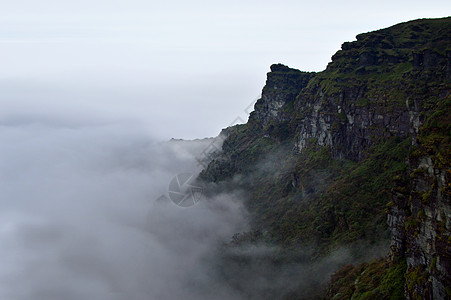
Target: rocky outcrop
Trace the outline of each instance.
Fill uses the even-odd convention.
[[[385,100],[383,96],[378,98],[368,97],[367,86],[346,89],[336,96],[325,95],[321,90],[317,91],[317,96],[309,99],[301,99],[300,103],[306,111],[310,111],[299,123],[296,130],[296,150],[300,153],[312,138],[320,145],[330,148],[335,158],[358,160],[362,159],[364,152],[377,138],[395,136],[404,138],[410,135],[415,136],[418,130],[420,113],[415,105],[410,106],[407,100],[405,106],[399,105],[388,106],[384,104]]]
[[[303,88],[305,88],[311,78],[316,74],[312,72],[303,72],[293,69],[281,64],[275,64],[270,67],[271,71],[267,75],[267,80],[260,99],[255,103],[254,110],[250,116],[250,121],[253,125],[255,130],[261,131],[273,136],[280,136],[282,130],[286,136],[289,134],[287,124],[291,120],[293,112],[293,106],[297,96]]]
[[[451,244],[450,151],[439,150],[449,146],[450,99],[451,89],[449,85],[450,71],[450,52],[433,39],[424,40],[420,33],[435,26],[419,22],[412,27],[416,33],[411,41],[396,41],[396,35],[389,36],[383,31],[358,36],[356,42],[343,44],[342,50],[337,53],[325,73],[339,70],[342,75],[338,82],[327,85],[322,84],[327,77],[323,74],[316,77],[298,97],[297,107],[302,116],[296,130],[296,149],[301,152],[312,139],[319,145],[329,148],[335,158],[361,161],[366,150],[382,137],[396,136],[410,139],[415,154],[407,155],[408,174],[397,177],[387,220],[392,236],[392,253],[396,256],[405,257],[407,261],[406,298],[411,299],[449,299],[451,295]],[[440,42],[450,43],[449,28]],[[380,73],[385,73],[390,81],[379,80]],[[431,126],[436,130],[427,132]],[[429,117],[430,124],[424,124]],[[436,147],[427,144],[441,144]],[[357,76],[344,75],[353,73]],[[390,49],[390,54],[384,49]]]
[[[272,66],[260,99],[256,103],[248,123],[232,127],[223,146],[223,153],[209,165],[201,175],[202,179],[219,182],[238,175],[254,174],[253,180],[244,184],[254,194],[248,206],[265,227],[263,232],[271,232],[275,240],[298,241],[318,235],[320,242],[331,240],[338,244],[344,241],[354,241],[358,238],[371,240],[367,233],[369,225],[362,225],[356,216],[363,216],[376,220],[386,217],[385,207],[392,187],[386,228],[379,227],[380,233],[388,228],[391,233],[391,252],[398,263],[407,261],[405,292],[406,298],[445,299],[451,297],[451,201],[450,102],[451,54],[448,48],[451,43],[451,17],[437,20],[420,20],[399,24],[389,28],[359,35],[356,41],[344,43],[324,72],[316,73],[302,72],[280,64]],[[260,162],[260,157],[277,157],[273,173],[269,174]],[[352,175],[341,174],[337,169],[324,171],[324,168],[337,168],[348,161],[353,162]],[[377,193],[379,189],[387,189],[386,202],[367,195]],[[394,147],[405,145],[390,153],[390,160],[384,158],[391,149],[383,148],[390,144]],[[358,194],[356,182],[366,186],[366,193]],[[284,152],[286,144],[295,150],[291,153]],[[400,167],[384,166],[387,161]],[[384,176],[370,173],[378,169]],[[384,269],[384,263],[380,262],[377,268]],[[299,219],[298,214],[309,220]],[[316,190],[315,185],[324,187]]]
[[[424,299],[449,299],[451,291],[451,200],[449,175],[451,170],[439,167],[429,155],[409,159],[410,179],[408,183],[399,183],[394,191],[393,204],[388,215],[388,221],[392,234],[392,251],[405,255],[408,263],[406,292],[409,299],[420,297]]]
[[[365,149],[380,137],[397,136],[403,138],[409,136],[415,142],[421,122],[421,113],[424,109],[424,100],[428,97],[443,97],[443,83],[450,78],[450,51],[438,41],[434,42],[429,31],[435,26],[417,21],[402,24],[386,29],[357,36],[357,41],[344,43],[341,50],[332,57],[332,61],[323,73],[318,74],[300,94],[296,103],[298,113],[296,125],[296,149],[301,152],[310,139],[315,139],[319,145],[331,148],[334,157],[360,160]],[[399,30],[406,30],[405,34],[410,37],[399,37]],[[444,40],[449,42],[449,33],[444,33]],[[407,35],[408,29],[417,33],[412,36]]]
[[[295,147],[299,153],[313,139],[321,146],[330,147],[334,157],[361,160],[365,149],[380,137],[398,136],[402,138],[410,136],[414,144],[421,121],[421,113],[425,96],[440,96],[437,87],[431,86],[431,82],[442,83],[451,77],[451,54],[447,48],[449,43],[449,32],[440,27],[450,18],[434,22],[429,22],[421,20],[400,24],[384,30],[358,35],[357,41],[344,43],[341,50],[332,57],[332,61],[324,72],[318,74],[302,72],[280,65],[273,65],[262,94],[262,98],[258,100],[250,119],[251,123],[255,120],[264,130],[264,134],[278,136],[282,130],[296,137]]]

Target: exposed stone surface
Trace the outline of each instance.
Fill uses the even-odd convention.
[[[392,247],[395,252],[405,253],[408,265],[408,272],[413,273],[421,267],[421,274],[414,274],[422,281],[409,279],[411,288],[407,290],[407,297],[413,299],[417,296],[421,296],[427,299],[449,299],[446,289],[451,285],[451,244],[450,239],[451,221],[451,198],[449,192],[449,170],[438,167],[429,155],[409,160],[410,175],[411,179],[407,189],[405,183],[400,183],[394,193],[393,199],[394,205],[390,210],[388,217],[388,221],[392,234]]]
[[[288,127],[294,136],[295,149],[299,153],[312,142],[330,149],[334,158],[359,161],[364,157],[366,149],[381,137],[397,136],[401,138],[410,138],[413,146],[418,143],[417,137],[427,112],[429,98],[444,99],[451,93],[446,83],[451,77],[451,51],[439,51],[419,46],[413,41],[406,41],[400,44],[392,36],[381,34],[359,34],[357,42],[343,43],[341,51],[337,52],[324,74],[315,75],[298,72],[280,65],[271,69],[262,97],[255,106],[254,116],[265,130],[264,134],[272,135],[268,127],[276,124],[291,123]],[[410,180],[400,179],[393,191],[393,204],[390,208],[387,221],[392,235],[392,250],[395,255],[405,256],[408,264],[408,277],[405,296],[412,299],[418,296],[429,299],[449,299],[451,290],[451,201],[448,193],[450,170],[443,167],[439,168],[430,156],[409,159]],[[376,81],[370,76],[381,69],[374,66],[390,66],[381,71],[388,75],[396,71],[395,65],[411,66],[392,81]],[[336,84],[331,85],[327,71],[331,72],[337,69],[342,74],[357,74],[350,78],[343,77],[335,79]],[[428,26],[421,24],[414,29],[421,33]],[[294,102],[294,112],[287,110],[287,103]],[[411,48],[397,51],[393,51],[394,47]],[[293,174],[293,184],[297,184],[297,175]],[[304,83],[306,78],[312,78],[309,83]],[[329,80],[329,86],[322,83]]]
[[[307,72],[303,72],[293,69],[281,64],[275,64],[271,66],[271,71],[267,75],[267,80],[262,92],[262,97],[256,103],[251,118],[260,129],[270,132],[274,127],[290,120],[293,112],[282,108],[291,104],[292,105],[300,91],[306,86],[315,73]]]
[[[449,147],[449,110],[439,106],[444,103],[449,106],[451,91],[451,52],[448,48],[451,43],[451,18],[430,21],[419,20],[401,24],[379,31],[357,35],[357,41],[344,43],[341,50],[336,53],[325,71],[318,73],[302,72],[279,64],[271,66],[261,98],[257,102],[247,124],[235,127],[223,147],[224,153],[209,165],[203,175],[213,181],[220,181],[250,170],[257,159],[258,148],[254,141],[264,144],[268,140],[289,143],[298,154],[310,149],[326,149],[333,159],[363,162],[371,147],[380,145],[389,138],[397,137],[406,144],[410,142],[412,150],[423,149],[416,154],[402,153],[401,164],[408,169],[407,173],[396,178],[388,211],[387,223],[391,233],[391,253],[407,262],[405,296],[410,299],[420,298],[431,299],[448,299],[451,295],[451,213],[450,152],[440,151],[428,144],[440,143],[437,139],[447,138]],[[446,124],[438,134],[431,132],[432,143],[421,136],[427,119],[440,112],[445,116],[439,121]],[[354,224],[349,224],[337,214],[337,206],[330,205],[326,212],[328,222],[331,227],[329,234],[338,228],[350,228]],[[287,189],[296,188],[301,190],[296,201],[301,201],[305,196],[302,176],[294,168],[289,174]],[[292,205],[281,202],[273,205]],[[359,199],[348,198],[358,204]],[[320,222],[317,227],[326,227]]]

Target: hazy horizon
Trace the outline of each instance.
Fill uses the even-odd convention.
[[[322,71],[343,42],[354,40],[357,34],[382,28],[413,19],[425,17],[443,17],[451,5],[444,1],[431,1],[425,5],[423,1],[373,1],[369,2],[353,1],[340,2],[322,1],[311,3],[288,1],[274,3],[270,1],[235,1],[208,3],[201,1],[186,2],[175,0],[163,3],[138,0],[113,2],[104,0],[67,2],[49,0],[39,1],[4,2],[0,16],[0,75],[1,103],[0,124],[16,124],[27,121],[78,126],[85,124],[111,124],[121,122],[138,124],[153,137],[163,140],[174,138],[192,139],[214,136],[238,117],[245,121],[248,115],[243,111],[259,96],[271,64],[280,63],[306,71]]]
[[[306,71],[322,71],[343,42],[354,40],[356,34],[378,29],[421,17],[442,17],[451,6],[450,2],[390,1],[322,1],[312,2],[286,1],[277,3],[269,1],[186,2],[175,0],[164,3],[140,0],[23,1],[4,2],[0,14],[0,245],[0,298],[14,300],[125,299],[240,299],[241,295],[226,285],[216,276],[211,259],[217,246],[230,241],[232,234],[246,230],[250,219],[242,204],[245,197],[239,191],[229,191],[187,209],[172,206],[154,207],[155,200],[167,193],[170,180],[182,172],[193,172],[199,168],[196,158],[208,145],[209,141],[197,140],[189,144],[161,143],[172,138],[192,139],[216,136],[221,129],[238,122],[245,122],[264,85],[271,64],[280,63]],[[303,274],[303,285],[330,273],[332,267],[349,259],[345,248]],[[288,278],[298,278],[304,270],[297,265],[289,270],[282,270],[273,284],[271,273],[254,281],[255,286],[272,284],[284,286]]]

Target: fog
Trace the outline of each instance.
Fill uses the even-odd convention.
[[[78,118],[93,118],[100,110],[109,121],[119,119],[141,123],[152,135],[161,139],[178,138],[196,138],[215,135],[257,98],[265,82],[266,75],[272,63],[281,63],[306,71],[322,71],[344,41],[353,41],[357,34],[378,29],[415,18],[447,16],[451,4],[443,0],[423,1],[326,1],[220,1],[210,2],[198,0],[189,1],[97,0],[62,1],[48,0],[22,0],[18,1],[2,1],[0,16],[0,122],[5,118],[31,116],[41,119],[58,118],[66,119],[66,114],[78,113]]]
[[[239,195],[223,194],[211,199],[203,199],[194,207],[182,208],[170,202],[156,204],[155,200],[166,194],[170,180],[180,172],[196,172],[199,168],[194,156],[198,155],[211,141],[157,143],[138,127],[120,123],[99,125],[67,126],[18,120],[0,127],[0,204],[2,208],[0,215],[0,299],[11,299],[211,299],[212,291],[217,299],[235,297],[223,286],[218,286],[208,261],[217,246],[229,240],[233,233],[246,229],[245,215]]]
[[[311,257],[313,244],[288,250],[272,245],[249,243],[231,246],[234,234],[250,230],[251,216],[244,207],[246,194],[224,182],[217,193],[205,193],[196,204],[185,208],[176,205],[170,200],[169,185],[176,175],[187,172],[195,175],[203,168],[198,162],[206,159],[205,152],[211,151],[213,143],[223,140],[206,139],[189,141],[175,140],[161,142],[154,139],[141,126],[118,122],[82,125],[79,120],[61,120],[57,122],[22,118],[0,125],[0,262],[0,298],[16,300],[125,299],[272,299],[293,294],[307,298],[319,294],[332,273],[345,264],[355,261],[348,249],[342,248],[319,260],[312,261]],[[277,172],[277,165],[272,161],[275,157],[266,157],[260,164],[268,172]],[[385,244],[377,252],[365,258],[381,255],[386,249]]]
[[[193,139],[214,136],[223,128],[246,119],[263,86],[270,64],[281,63],[307,71],[322,71],[343,42],[353,40],[356,34],[420,17],[441,17],[450,5],[437,0],[424,5],[424,1],[347,1],[343,2],[263,1],[230,1],[226,2],[184,1],[102,0],[88,1],[23,0],[19,1],[3,1],[0,18],[0,299],[22,300],[81,299],[238,299],[250,296],[263,297],[266,290],[297,289],[324,281],[333,269],[350,259],[347,251],[342,249],[314,265],[299,264],[279,267],[273,272],[259,258],[259,253],[272,256],[280,250],[263,245],[229,251],[256,254],[246,270],[233,264],[223,270],[222,244],[230,241],[233,234],[247,230],[250,217],[244,208],[245,194],[233,189],[202,200],[194,206],[185,208],[174,205],[169,199],[168,186],[175,175],[186,172],[196,174],[201,168],[196,159],[208,147],[212,140],[178,141],[166,142],[171,138]],[[270,159],[265,165],[273,166]]]

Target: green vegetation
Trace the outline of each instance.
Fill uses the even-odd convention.
[[[246,206],[252,216],[251,231],[237,235],[232,244],[257,244],[276,245],[291,253],[302,247],[311,247],[310,260],[322,258],[344,246],[349,249],[354,259],[364,258],[367,250],[377,244],[390,239],[386,213],[395,208],[404,212],[405,222],[398,227],[413,239],[420,234],[420,226],[427,219],[426,210],[421,207],[411,212],[411,205],[430,205],[437,193],[437,179],[433,179],[426,190],[412,190],[412,182],[421,178],[433,177],[427,167],[419,167],[418,161],[427,157],[431,159],[435,168],[446,172],[451,178],[451,102],[447,51],[450,51],[451,17],[438,20],[420,20],[399,24],[389,28],[357,36],[357,41],[343,44],[325,71],[316,74],[297,71],[281,65],[273,65],[261,99],[257,103],[248,123],[230,128],[221,154],[200,175],[201,180],[218,183],[212,186],[212,194],[218,189],[234,188],[246,191]],[[430,272],[436,272],[437,256],[427,268],[414,267],[406,271],[406,253],[397,253],[391,260],[379,259],[356,266],[347,265],[333,275],[328,298],[340,299],[403,299],[405,285],[410,293],[417,286],[424,286]],[[437,225],[439,243],[449,243],[450,236],[442,219]],[[276,117],[263,110],[272,99],[284,102]],[[451,184],[448,183],[439,190],[443,195],[451,196]],[[294,151],[294,145],[302,138],[302,152]],[[393,193],[399,194],[406,203],[399,206]],[[287,256],[281,259],[290,261],[291,257]],[[332,138],[325,142],[328,133]],[[412,294],[413,298],[423,296]]]
[[[356,102],[356,106],[363,107],[368,107],[369,103],[370,103],[368,99],[363,97],[359,99]]]
[[[367,150],[367,158],[358,163],[347,160],[337,160],[332,158],[328,148],[317,146],[314,139],[309,142],[309,146],[299,155],[292,154],[288,144],[278,144],[267,138],[258,138],[238,153],[235,148],[230,155],[237,155],[234,159],[238,165],[251,163],[255,166],[245,172],[246,176],[239,184],[248,191],[249,197],[247,204],[249,209],[255,213],[254,226],[267,232],[266,238],[269,242],[292,246],[308,242],[318,244],[317,255],[324,254],[338,246],[364,239],[370,244],[388,237],[385,212],[386,205],[390,202],[391,190],[394,186],[394,177],[406,172],[405,156],[408,151],[409,141],[392,138],[385,140]],[[207,178],[208,170],[202,175]],[[225,175],[222,180],[228,179]],[[260,162],[255,158],[261,158]]]
[[[404,286],[405,282],[404,277],[407,265],[404,258],[398,258],[394,261],[388,262],[383,259],[378,259],[368,263],[363,263],[358,266],[347,265],[335,273],[332,277],[328,292],[330,298],[335,300],[356,299],[391,299],[395,300],[404,298]]]
[[[451,167],[451,95],[441,100],[437,100],[433,106],[428,102],[429,107],[432,112],[428,114],[423,126],[422,127],[418,139],[421,145],[420,151],[419,155],[427,155],[431,156],[437,166],[445,169]],[[445,192],[451,192],[448,188]]]
[[[416,286],[424,286],[424,285],[427,281],[427,279],[429,275],[428,273],[422,265],[415,267],[409,269],[405,275],[407,288],[411,293],[412,299],[420,299],[418,300],[424,299],[423,295],[417,293],[416,288]]]

